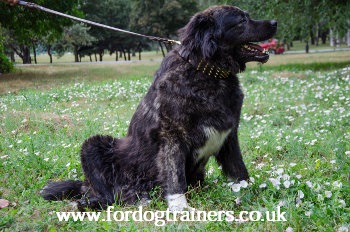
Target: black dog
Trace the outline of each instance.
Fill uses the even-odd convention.
[[[49,183],[42,191],[42,195],[45,199],[54,200],[70,197],[80,198],[79,202],[82,207],[100,208],[117,201],[131,204],[139,200],[149,198],[148,192],[158,185],[162,188],[170,210],[182,210],[189,207],[184,194],[189,186],[203,180],[205,173],[204,166],[212,154],[221,165],[224,173],[234,180],[247,180],[249,176],[241,155],[237,134],[243,97],[236,74],[245,70],[245,63],[251,61],[266,62],[269,57],[260,46],[250,43],[269,39],[276,33],[277,21],[256,21],[251,19],[247,13],[234,6],[216,6],[208,9],[193,16],[189,23],[179,31],[181,44],[169,53],[162,63],[148,92],[138,107],[131,121],[127,136],[121,139],[99,135],[89,138],[82,146],[81,161],[85,176],[85,181],[66,181]]]

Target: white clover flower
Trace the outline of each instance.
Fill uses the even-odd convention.
[[[300,174],[296,174],[298,175],[295,175],[297,179],[300,179],[302,176]]]
[[[344,226],[342,226],[336,230],[338,231],[336,232],[348,232],[349,230],[349,228],[343,225]]]
[[[304,215],[309,217],[310,216],[312,212],[311,211],[307,211],[304,213],[306,214]]]
[[[336,160],[331,160],[330,162],[331,164],[335,164],[336,162]]]
[[[344,208],[346,207],[346,202],[344,200],[340,199],[339,202],[341,207]]]
[[[337,188],[341,188],[342,186],[342,182],[338,181],[334,181],[333,184],[333,186]]]
[[[287,180],[283,182],[283,184],[285,188],[289,188],[290,186],[290,182],[291,181]]]
[[[282,177],[283,180],[289,180],[290,178],[291,177],[287,174],[283,174]]]
[[[241,185],[239,184],[233,184],[232,187],[231,187],[234,192],[239,192],[240,190]]]
[[[259,185],[259,188],[265,188],[267,186],[266,183],[263,183]]]
[[[332,194],[332,192],[330,191],[325,191],[325,195],[327,198],[331,198]]]
[[[306,181],[306,185],[310,188],[312,188],[312,182],[308,181]]]
[[[348,156],[350,156],[350,151],[345,151],[345,154]]]
[[[244,180],[242,180],[243,181],[240,181],[239,185],[241,186],[239,187],[246,188],[248,186],[248,182]]]
[[[293,232],[293,228],[292,227],[288,227],[285,231],[286,232]]]
[[[255,182],[255,178],[254,177],[250,177],[250,182],[253,183]]]
[[[239,204],[240,206],[241,200],[240,198],[236,198],[235,202],[238,206]]]
[[[296,207],[299,207],[302,202],[302,201],[298,196],[296,199]]]
[[[298,190],[298,196],[300,199],[304,198],[304,193],[300,190]]]
[[[282,148],[281,146],[277,146],[276,149],[277,150],[279,151],[283,149]]]
[[[294,163],[290,163],[289,165],[292,167],[296,166],[298,164]]]
[[[70,166],[70,162],[69,161],[66,165],[66,167],[69,167]]]
[[[269,178],[269,179],[275,188],[276,187],[278,189],[279,189],[279,185],[281,184],[279,180],[280,179],[274,178]]]
[[[278,168],[280,169],[277,169],[276,173],[279,175],[281,175],[284,171],[284,169],[282,168]]]

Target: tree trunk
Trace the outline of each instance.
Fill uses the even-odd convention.
[[[13,51],[10,52],[10,56],[11,62],[13,62],[14,64],[15,60],[15,52]]]
[[[96,51],[94,54],[95,58],[95,62],[97,62],[97,56]]]
[[[50,45],[48,45],[47,53],[48,53],[50,59],[50,63],[51,65],[53,61],[52,57],[52,53],[51,50],[52,46]]]
[[[116,49],[116,53],[115,60],[118,61],[119,60],[118,51]]]
[[[78,64],[79,60],[78,51],[78,46],[74,45],[74,52],[75,62],[77,62]]]
[[[319,44],[320,32],[319,28],[319,24],[316,24],[316,46],[320,45]]]
[[[137,47],[137,50],[139,54],[139,60],[141,60],[142,44],[140,41]]]
[[[127,60],[126,55],[125,48],[124,50],[123,46],[121,46],[121,52],[123,52],[125,62]]]
[[[314,32],[312,27],[310,28],[310,32],[311,44],[314,45],[315,43]]]
[[[30,50],[28,46],[24,45],[22,45],[21,48],[22,58],[21,56],[23,63],[24,64],[31,64]]]
[[[100,50],[99,55],[99,61],[102,62],[103,60],[103,51],[101,52]]]
[[[132,51],[132,57],[136,57],[136,50],[134,48]]]
[[[330,46],[333,47],[335,46],[335,41],[334,30],[332,29],[330,29]]]
[[[350,29],[348,29],[347,36],[347,46],[350,47]]]
[[[335,41],[335,46],[338,47],[340,46],[340,39],[338,31],[336,34]]]
[[[91,53],[87,54],[89,55],[90,62],[92,62],[92,54]]]
[[[130,49],[127,50],[128,56],[128,61],[132,60],[131,59],[131,53]]]
[[[32,41],[33,49],[34,61],[36,65],[37,63],[36,52],[36,48],[35,43],[36,42]]]

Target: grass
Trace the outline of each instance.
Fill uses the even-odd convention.
[[[350,167],[350,116],[349,112],[350,68],[331,67],[326,70],[313,71],[291,64],[283,72],[276,69],[287,56],[274,56],[261,72],[254,63],[240,77],[245,96],[239,133],[241,147],[245,162],[254,180],[246,187],[244,183],[232,184],[227,181],[212,158],[208,164],[206,182],[202,187],[189,190],[187,197],[191,206],[197,209],[209,211],[228,210],[238,212],[242,210],[273,211],[278,205],[286,214],[286,222],[249,221],[244,223],[214,222],[169,222],[163,227],[155,227],[153,222],[61,222],[56,217],[55,211],[75,211],[69,201],[59,202],[46,202],[39,195],[39,190],[50,180],[83,179],[79,156],[80,145],[89,136],[99,133],[121,137],[125,135],[129,121],[137,106],[152,81],[152,74],[159,64],[155,62],[106,65],[30,66],[18,67],[14,74],[0,76],[0,177],[0,198],[10,200],[10,207],[0,209],[0,230],[9,231],[169,231],[177,230],[228,231],[347,231],[350,225],[349,197],[350,191],[349,179]],[[144,210],[165,210],[167,205],[156,190],[151,203]],[[347,57],[349,53],[328,54],[329,59],[323,62],[336,63],[337,56]],[[137,210],[137,206],[125,206],[115,205],[115,210]],[[297,59],[298,63],[306,63],[315,58],[311,56]]]

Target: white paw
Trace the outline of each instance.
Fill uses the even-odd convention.
[[[178,211],[190,211],[195,210],[195,209],[189,206],[187,202],[186,198],[184,194],[174,194],[166,196],[166,199],[168,203],[168,207],[169,211],[175,212]]]

